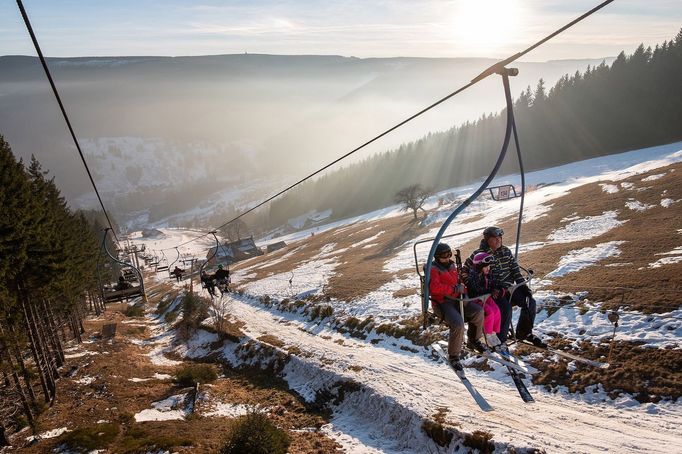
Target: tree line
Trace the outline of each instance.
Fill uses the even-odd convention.
[[[593,157],[682,140],[682,94],[679,76],[682,72],[682,29],[675,38],[651,49],[641,45],[629,56],[622,51],[610,66],[603,63],[572,75],[565,75],[549,90],[541,78],[533,91],[529,85],[514,102],[514,111],[526,170],[537,170]],[[484,115],[476,121],[468,122],[444,132],[430,133],[418,140],[347,166],[299,186],[271,204],[267,216],[267,225],[272,228],[285,224],[287,220],[313,210],[321,211],[331,208],[335,219],[356,215],[391,205],[395,194],[403,188],[418,184],[436,191],[469,183],[488,174],[499,152],[506,123],[506,108],[501,113]],[[500,174],[518,173],[518,164],[512,146]]]
[[[28,167],[15,158],[8,144],[0,134],[0,447],[8,444],[7,435],[27,424],[35,428],[35,418],[46,405],[50,405],[56,397],[56,382],[60,375],[60,367],[65,364],[63,343],[73,340],[80,343],[83,330],[82,320],[87,311],[92,310],[98,313],[104,308],[98,294],[96,270],[102,223],[98,212],[72,212],[52,179],[33,156]]]

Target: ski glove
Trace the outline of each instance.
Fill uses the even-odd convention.
[[[529,287],[525,284],[521,286],[516,290],[518,292],[525,297],[532,297],[532,292]]]

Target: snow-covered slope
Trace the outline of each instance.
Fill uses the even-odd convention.
[[[394,278],[373,291],[345,300],[332,299],[333,315],[316,319],[301,311],[285,311],[275,303],[323,296],[349,259],[389,234],[377,226],[399,215],[397,206],[268,241],[287,241],[287,249],[238,266],[232,277],[245,293],[223,297],[231,306],[233,315],[245,323],[244,330],[253,341],[265,335],[276,336],[289,351],[296,350],[282,370],[284,380],[303,397],[313,401],[319,392],[333,390],[341,380],[357,384],[335,408],[328,430],[349,452],[370,453],[456,452],[462,445],[458,442],[441,449],[424,433],[420,424],[442,408],[446,409],[445,424],[464,434],[479,430],[491,433],[498,453],[508,449],[540,448],[552,452],[676,452],[682,443],[682,400],[667,399],[641,404],[629,393],[608,393],[599,381],[586,388],[584,393],[572,393],[564,386],[554,386],[551,391],[525,380],[537,403],[524,405],[503,368],[494,365],[491,372],[468,367],[467,374],[495,411],[482,413],[450,370],[434,360],[429,351],[404,338],[397,339],[371,330],[363,340],[339,331],[343,319],[373,317],[375,327],[381,322],[394,324],[420,315],[419,282],[414,272],[412,245],[416,239],[430,237],[457,202],[440,204],[439,199],[456,200],[471,193],[472,187],[451,189],[434,197],[428,207],[431,211],[422,233],[405,241],[381,261],[384,270],[394,273]],[[649,197],[649,203],[635,203],[657,179],[675,176],[673,164],[682,162],[682,142],[568,165],[531,174],[526,178],[535,189],[527,193],[524,219],[529,222],[551,217],[557,199],[588,184],[600,184],[605,198],[626,192],[631,205],[613,206],[599,215],[565,217],[538,241],[520,244],[522,251],[531,252],[565,246],[565,252],[541,278],[535,294],[541,309],[536,320],[536,332],[543,334],[558,332],[575,345],[609,336],[613,328],[596,300],[579,307],[569,303],[550,313],[547,309],[557,297],[549,290],[551,281],[582,269],[598,270],[606,259],[616,257],[629,245],[601,239],[626,223],[612,212],[635,213],[657,206],[667,210],[671,219],[679,219],[682,200],[664,190]],[[653,349],[682,349],[682,310],[673,302],[668,313],[645,314],[636,310],[620,311],[619,342],[637,341]],[[476,229],[508,219],[518,211],[517,199],[496,204],[484,197],[471,206],[450,228],[451,232]],[[133,238],[155,249],[170,248],[191,238],[195,233],[164,229],[164,238]],[[679,246],[660,256],[645,257],[652,267],[677,267],[682,259],[682,252]],[[181,252],[203,258],[210,241],[206,238],[183,246]],[[232,344],[221,353],[227,362],[238,364],[243,361]],[[330,240],[319,249],[301,255],[312,241],[329,233]],[[583,242],[595,243],[598,247],[570,247]],[[423,260],[428,244],[418,250]],[[576,370],[576,363],[568,363],[568,372]],[[518,183],[510,177],[497,183]],[[478,230],[469,236],[474,240],[481,234]],[[351,236],[350,246],[339,246]],[[547,357],[544,365],[560,359]],[[536,353],[526,356],[527,361],[538,357]],[[626,283],[608,282],[612,287]]]

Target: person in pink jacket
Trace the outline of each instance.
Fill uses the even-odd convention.
[[[463,340],[464,326],[465,321],[469,323],[467,334],[467,348],[482,353],[488,349],[480,340],[483,330],[484,312],[481,306],[472,301],[465,302],[463,318],[460,312],[460,304],[457,298],[466,298],[466,288],[460,283],[455,263],[451,260],[452,254],[451,248],[447,244],[439,243],[436,248],[430,274],[430,282],[429,286],[432,306],[435,314],[443,319],[448,325],[450,329],[448,347],[448,354],[450,363],[455,370],[462,371],[463,367],[460,361]]]
[[[501,313],[497,303],[499,299],[505,297],[505,291],[503,286],[495,281],[490,271],[491,265],[494,260],[493,256],[485,252],[479,252],[473,256],[473,272],[469,274],[468,288],[469,296],[474,297],[489,294],[485,301],[479,300],[483,306],[485,315],[484,322],[484,331],[486,338],[487,344],[492,347],[499,347],[501,343],[497,335],[500,333],[501,319]]]

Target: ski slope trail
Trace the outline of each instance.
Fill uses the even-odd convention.
[[[465,433],[482,430],[493,433],[493,441],[523,448],[541,448],[549,452],[636,452],[667,453],[676,452],[682,444],[682,416],[679,405],[640,405],[629,408],[618,408],[612,403],[588,403],[581,400],[580,395],[552,394],[525,381],[537,402],[528,404],[521,401],[510,377],[503,374],[503,368],[496,366],[492,373],[466,368],[467,375],[479,391],[495,409],[491,412],[483,413],[451,370],[441,362],[436,362],[426,354],[402,350],[389,340],[376,344],[346,336],[316,322],[302,321],[297,315],[272,311],[249,298],[236,295],[230,298],[233,314],[246,323],[243,330],[254,339],[264,335],[274,335],[288,347],[297,347],[303,353],[297,355],[296,366],[285,367],[284,374],[291,388],[308,397],[325,380],[354,380],[365,388],[364,398],[348,395],[331,419],[335,430],[352,432],[356,427],[359,433],[346,433],[377,452],[412,452],[417,449],[414,428],[398,427],[391,434],[387,425],[396,424],[396,412],[406,414],[398,419],[431,418],[442,406],[448,410],[446,422]],[[390,420],[386,420],[385,413],[391,413]]]

